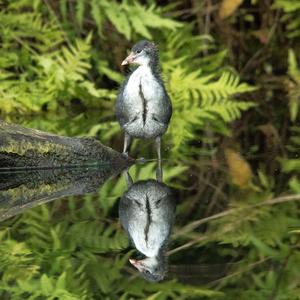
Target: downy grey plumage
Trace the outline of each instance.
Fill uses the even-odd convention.
[[[149,281],[160,281],[165,277],[167,270],[167,258],[166,254],[168,242],[175,217],[175,202],[170,188],[164,184],[155,180],[151,179],[137,182],[131,185],[127,192],[122,197],[119,206],[119,215],[121,223],[135,247],[145,258],[140,260],[130,259],[131,264],[136,267],[143,277]]]
[[[161,159],[160,150],[161,152],[161,136],[166,132],[172,113],[172,107],[171,102],[160,76],[158,50],[155,43],[143,40],[134,45],[130,54],[122,63],[122,65],[131,64],[137,64],[138,66],[126,79],[119,91],[116,103],[116,117],[125,133],[123,153],[127,154],[132,138],[152,139],[156,139],[158,158]]]

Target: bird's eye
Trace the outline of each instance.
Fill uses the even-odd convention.
[[[142,50],[136,50],[137,55],[138,54],[142,52]]]

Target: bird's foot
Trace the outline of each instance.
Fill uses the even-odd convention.
[[[129,156],[128,152],[126,151],[127,152],[123,152],[122,155],[123,157],[127,159]]]
[[[141,164],[145,164],[146,162],[145,158],[143,157],[141,157],[137,159],[136,162]]]
[[[156,171],[156,177],[157,181],[162,182],[163,180],[162,175],[162,171],[161,167],[158,167]]]

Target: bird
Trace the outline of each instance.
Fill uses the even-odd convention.
[[[175,203],[172,190],[165,184],[156,180],[152,179],[138,181],[133,184],[130,175],[126,172],[127,181],[130,187],[123,195],[119,203],[119,216],[121,224],[134,246],[143,257],[142,259],[136,259],[130,258],[129,261],[140,273],[145,280],[152,282],[158,282],[165,278],[167,271],[167,247],[175,217]]]
[[[159,56],[158,49],[155,43],[147,40],[141,40],[133,46],[130,53],[121,65],[126,65],[133,64],[138,66],[126,79],[120,87],[116,102],[116,118],[124,132],[124,141],[123,154],[128,155],[128,150],[133,138],[148,139],[154,139],[156,144],[156,148],[158,159],[161,160],[161,138],[168,128],[172,113],[172,104],[162,80],[159,64]]]

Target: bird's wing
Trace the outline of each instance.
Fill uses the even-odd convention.
[[[163,98],[163,104],[161,108],[162,112],[160,116],[160,121],[165,124],[169,124],[172,114],[172,106],[170,98],[163,84],[162,83],[164,93]]]
[[[130,206],[131,206],[129,202],[131,200],[124,196],[120,199],[119,210],[119,216],[121,224],[124,229],[127,233],[128,235],[128,230],[130,215]]]
[[[130,234],[129,229],[129,222],[135,212],[132,203],[133,200],[125,196],[123,196],[120,201],[119,208],[119,216],[121,224],[127,235],[132,245],[136,245],[135,244]]]
[[[123,125],[129,122],[128,115],[124,107],[124,98],[123,100],[125,87],[127,85],[129,78],[131,74],[129,74],[126,78],[125,80],[120,87],[119,90],[117,98],[115,107],[116,111],[116,117],[120,124]]]
[[[166,110],[166,123],[169,123],[172,115],[172,104],[169,96],[165,90],[166,98],[166,103],[167,101]]]
[[[168,192],[167,195],[162,198],[161,203],[164,207],[165,214],[164,215],[164,219],[167,224],[168,224],[167,228],[167,232],[168,231],[165,239],[162,244],[163,245],[162,248],[167,248],[169,241],[169,240],[171,233],[175,220],[176,209],[176,205],[174,197],[173,192]]]
[[[123,100],[124,95],[124,91],[126,86],[128,82],[130,77],[137,68],[139,66],[134,66],[129,72],[126,78],[119,88],[119,90],[116,102],[115,109],[116,113],[116,117],[119,122],[122,126],[129,122],[130,121],[128,117],[129,115],[126,111],[125,107],[124,106],[124,98]]]
[[[176,207],[175,202],[172,196],[172,193],[170,196],[170,193],[167,197],[166,201],[167,209],[167,213],[165,217],[167,219],[169,226],[169,235],[171,232],[172,228],[174,224],[176,211]]]

